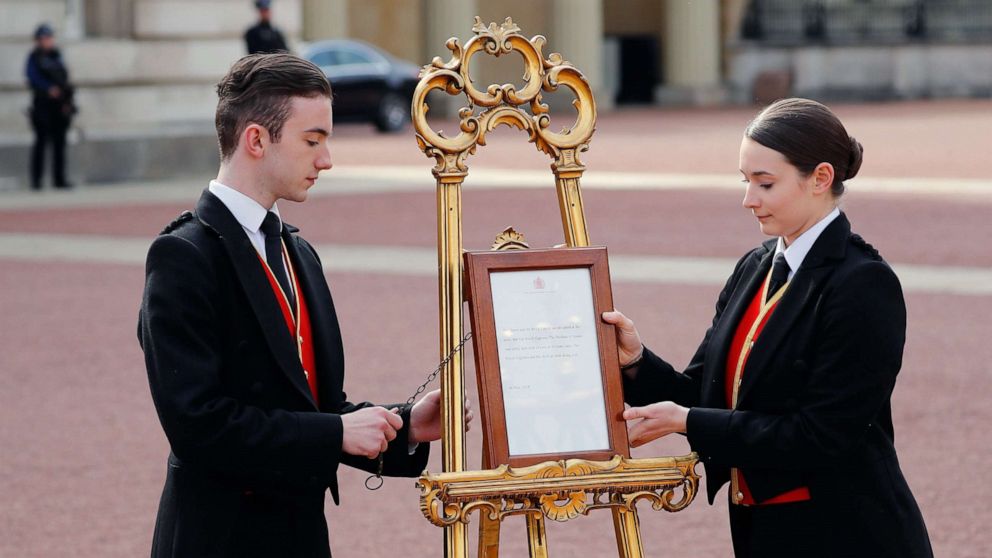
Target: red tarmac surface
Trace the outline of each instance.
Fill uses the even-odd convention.
[[[147,556],[168,449],[151,402],[134,328],[143,280],[142,266],[0,259],[0,558],[42,557],[121,558]],[[992,555],[992,485],[984,480],[992,461],[987,425],[992,424],[991,296],[908,293],[909,329],[903,369],[893,399],[897,446],[904,471],[922,509],[938,557],[983,558]],[[436,362],[436,284],[432,278],[337,272],[324,260],[344,331],[348,368],[346,388],[352,399],[404,400]],[[735,257],[763,239],[733,190],[707,189],[628,192],[589,191],[584,194],[592,241],[609,245],[612,254]],[[867,146],[862,176],[989,180],[987,162],[992,149],[992,102],[973,101],[837,107],[848,128]],[[434,195],[427,161],[408,134],[381,137],[363,128],[338,127],[335,138],[337,163],[372,165],[387,155],[394,165],[423,165],[423,192],[328,196],[281,208],[312,242],[339,244],[432,247],[435,241]],[[855,227],[892,263],[992,268],[992,192],[982,196],[873,194],[857,191],[855,180],[845,206]],[[738,136],[753,109],[623,112],[603,116],[586,162],[592,170],[717,174],[736,173]],[[361,486],[366,474],[346,469],[341,471],[342,506],[327,511],[335,556],[441,556],[441,531],[422,519],[412,479],[387,479],[384,489],[370,494]],[[616,304],[635,319],[648,344],[680,366],[689,359],[711,317],[717,286],[617,283],[613,284]],[[4,210],[0,192],[0,232],[56,232],[75,235],[151,236],[189,204],[166,202],[112,207]],[[554,190],[475,190],[465,188],[465,246],[484,248],[503,226],[514,224],[537,246],[561,242]],[[724,500],[710,508],[702,495],[686,510],[675,515],[639,507],[646,556],[724,557],[731,555]],[[596,511],[590,517],[548,526],[552,556],[616,556],[610,514]],[[477,154],[478,166],[546,169],[547,161],[514,132],[501,133]],[[503,556],[526,556],[524,523],[518,517],[503,525]],[[634,452],[638,456],[686,453],[683,439],[660,441]],[[476,427],[469,435],[470,467],[479,467],[480,436]],[[429,469],[439,471],[439,446],[435,445]],[[469,364],[465,373],[474,391],[474,372]]]

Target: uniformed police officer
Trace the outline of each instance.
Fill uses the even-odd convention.
[[[30,113],[31,124],[35,134],[35,140],[32,150],[30,168],[31,188],[40,191],[46,145],[51,143],[53,150],[53,173],[54,185],[58,188],[65,188],[70,186],[66,179],[65,168],[65,152],[66,134],[76,109],[73,100],[74,89],[69,81],[67,69],[56,46],[53,28],[47,24],[40,24],[34,34],[36,45],[28,57],[26,65],[26,76],[33,95],[33,101]]]
[[[271,24],[271,0],[257,0],[255,4],[259,15],[259,22],[247,30],[244,37],[249,54],[279,52],[288,52],[289,50],[281,32]]]

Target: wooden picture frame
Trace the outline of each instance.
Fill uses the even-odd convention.
[[[602,321],[601,313],[613,309],[607,250],[603,247],[468,252],[464,254],[467,291],[470,307],[486,461],[488,468],[500,465],[522,466],[563,459],[607,460],[618,454],[629,458],[622,388],[614,327]]]

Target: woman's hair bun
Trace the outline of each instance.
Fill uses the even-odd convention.
[[[846,174],[843,180],[848,180],[854,178],[857,174],[862,164],[863,156],[863,147],[861,143],[856,140],[853,136],[849,136],[850,143],[848,164]]]

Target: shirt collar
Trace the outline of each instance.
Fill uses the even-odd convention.
[[[253,199],[235,189],[223,184],[216,180],[211,180],[208,188],[210,192],[220,199],[231,212],[237,221],[246,229],[257,234],[261,225],[268,212],[271,211],[279,217],[281,226],[281,218],[277,205],[273,204],[272,209],[266,209]]]
[[[786,247],[783,238],[779,237],[776,248],[775,255],[784,252],[786,260],[792,273],[797,271],[817,239],[826,227],[841,214],[839,208],[835,207],[829,214],[799,236],[790,246]]]

